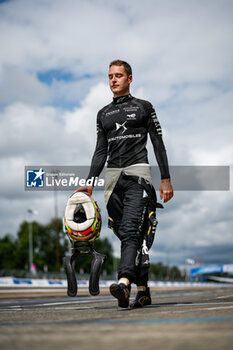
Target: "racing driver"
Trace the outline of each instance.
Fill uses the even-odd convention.
[[[109,224],[121,242],[121,254],[118,272],[118,283],[113,283],[110,287],[110,292],[118,301],[119,307],[128,308],[131,286],[132,282],[137,285],[137,295],[131,306],[140,307],[151,304],[151,297],[148,285],[148,259],[143,259],[143,251],[142,247],[144,231],[148,228],[146,221],[153,211],[148,212],[148,205],[156,202],[156,195],[152,183],[150,166],[148,160],[146,145],[149,133],[161,175],[160,198],[167,202],[173,197],[173,189],[171,184],[167,156],[162,137],[162,130],[154,109],[150,102],[134,97],[130,94],[130,85],[132,81],[132,68],[127,62],[120,60],[115,60],[110,63],[108,76],[110,88],[113,94],[112,102],[100,110],[97,115],[97,141],[90,168],[88,179],[98,177],[107,161],[107,165],[105,173],[105,190],[104,195],[109,217]],[[75,191],[87,191],[91,196],[94,186],[83,186]]]

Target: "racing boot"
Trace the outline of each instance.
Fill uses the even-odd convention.
[[[149,287],[141,286],[139,286],[137,287],[138,291],[135,299],[130,305],[131,308],[139,308],[143,307],[147,305],[151,305],[151,300],[150,291]]]
[[[128,279],[124,279],[123,283],[121,278],[118,283],[113,283],[110,287],[110,292],[117,300],[118,298],[118,306],[122,308],[128,308],[129,306],[129,300],[131,287],[129,283]],[[128,282],[128,283],[124,281],[127,280]]]

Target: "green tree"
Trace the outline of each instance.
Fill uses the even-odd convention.
[[[169,273],[170,279],[175,280],[180,280],[182,278],[181,273],[181,271],[177,268],[179,267],[174,266],[170,268]]]
[[[14,239],[9,235],[7,235],[0,240],[0,269],[12,269],[29,271],[29,225],[32,224],[33,252],[33,261],[36,266],[38,272],[43,271],[46,265],[48,272],[56,272],[56,233],[58,230],[59,242],[59,255],[60,265],[62,268],[62,260],[64,256],[68,254],[69,241],[62,229],[62,219],[52,219],[47,225],[43,225],[35,221],[29,224],[27,221],[22,222],[17,233],[17,237]],[[109,275],[113,270],[113,250],[111,244],[106,237],[105,239],[100,239],[94,242],[94,249],[98,252],[106,255],[107,258],[103,266],[103,270]],[[91,256],[80,256],[77,260],[76,269],[78,273],[81,268],[86,273],[90,273]]]
[[[159,263],[155,264],[151,264],[149,272],[150,272],[150,278],[153,279],[167,279],[176,280],[181,279],[181,273],[179,269],[175,266],[171,267],[171,268],[162,264],[160,261]]]
[[[32,222],[33,242],[33,261],[36,265],[38,271],[43,271],[45,264],[49,271],[56,271],[56,228],[55,224],[59,225],[58,226],[59,234],[59,239],[63,238],[62,225],[62,221],[59,219],[54,219],[47,225],[42,225],[36,222]],[[20,226],[17,236],[17,242],[15,260],[15,267],[19,269],[28,269],[29,261],[29,226],[28,222],[23,222]],[[60,265],[62,262],[62,258],[67,250],[68,248],[68,242],[64,240],[64,244],[60,245]],[[57,220],[57,223],[54,221]]]
[[[156,264],[151,264],[150,269],[149,271],[152,278],[161,279],[162,279],[166,278],[167,274],[167,267],[165,266],[160,262]]]
[[[15,266],[15,255],[16,243],[12,236],[9,234],[7,234],[7,235],[0,239],[0,269],[13,269]]]

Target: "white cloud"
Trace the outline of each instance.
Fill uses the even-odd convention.
[[[28,73],[23,70],[20,70],[19,67],[11,66],[7,65],[2,67],[2,72],[0,76],[0,87],[1,91],[0,100],[0,104],[10,104],[16,102],[23,102],[29,104],[42,104],[48,102],[50,99],[50,92],[48,88],[43,84],[39,82],[36,75],[32,73]]]
[[[21,221],[25,219],[25,214],[27,206],[38,210],[39,214],[37,219],[44,223],[50,219],[53,214],[53,192],[24,192],[25,177],[24,170],[25,165],[36,165],[40,166],[47,165],[89,165],[95,145],[96,133],[96,114],[98,109],[108,102],[109,93],[105,84],[101,83],[91,89],[79,108],[69,111],[60,110],[53,107],[27,105],[22,103],[15,103],[5,108],[0,115],[0,142],[1,156],[0,161],[1,181],[0,186],[1,198],[0,205],[2,209],[1,214],[2,222],[1,235],[7,232],[11,232],[15,233]],[[69,192],[62,192],[58,195],[60,203],[60,215],[63,215],[64,208]]]
[[[95,135],[96,127],[95,128],[96,121],[96,117],[97,111],[101,109],[105,105],[106,105],[111,101],[111,97],[108,86],[102,83],[100,83],[92,88],[89,93],[82,102],[80,108],[76,108],[76,109],[72,111],[66,112],[64,116],[65,122],[65,132],[68,132],[72,137],[76,137],[72,134],[82,133],[86,133],[91,140],[95,139]]]
[[[231,228],[233,223],[232,214],[232,194],[228,192],[199,192],[192,191],[188,192],[176,192],[173,201],[165,206],[165,210],[158,210],[157,216],[159,221],[155,243],[153,247],[152,257],[157,262],[160,258],[165,262],[169,253],[171,261],[177,260],[181,266],[185,262],[185,258],[194,258],[199,255],[205,263],[208,259],[208,253],[213,247],[220,252],[223,245],[226,247],[232,247],[232,232]],[[224,252],[222,252],[222,260],[227,259],[228,263],[231,258],[228,253],[224,258]],[[202,248],[206,248],[203,252]]]
[[[198,147],[191,150],[190,154],[192,161],[193,164],[200,165],[232,165],[233,155],[233,145],[226,145],[219,149],[210,150],[200,149]]]

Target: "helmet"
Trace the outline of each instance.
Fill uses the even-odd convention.
[[[66,232],[69,237],[74,240],[82,242],[83,241],[93,241],[99,238],[102,222],[99,208],[97,204],[89,194],[85,192],[75,192],[69,199],[65,211],[64,223]]]

